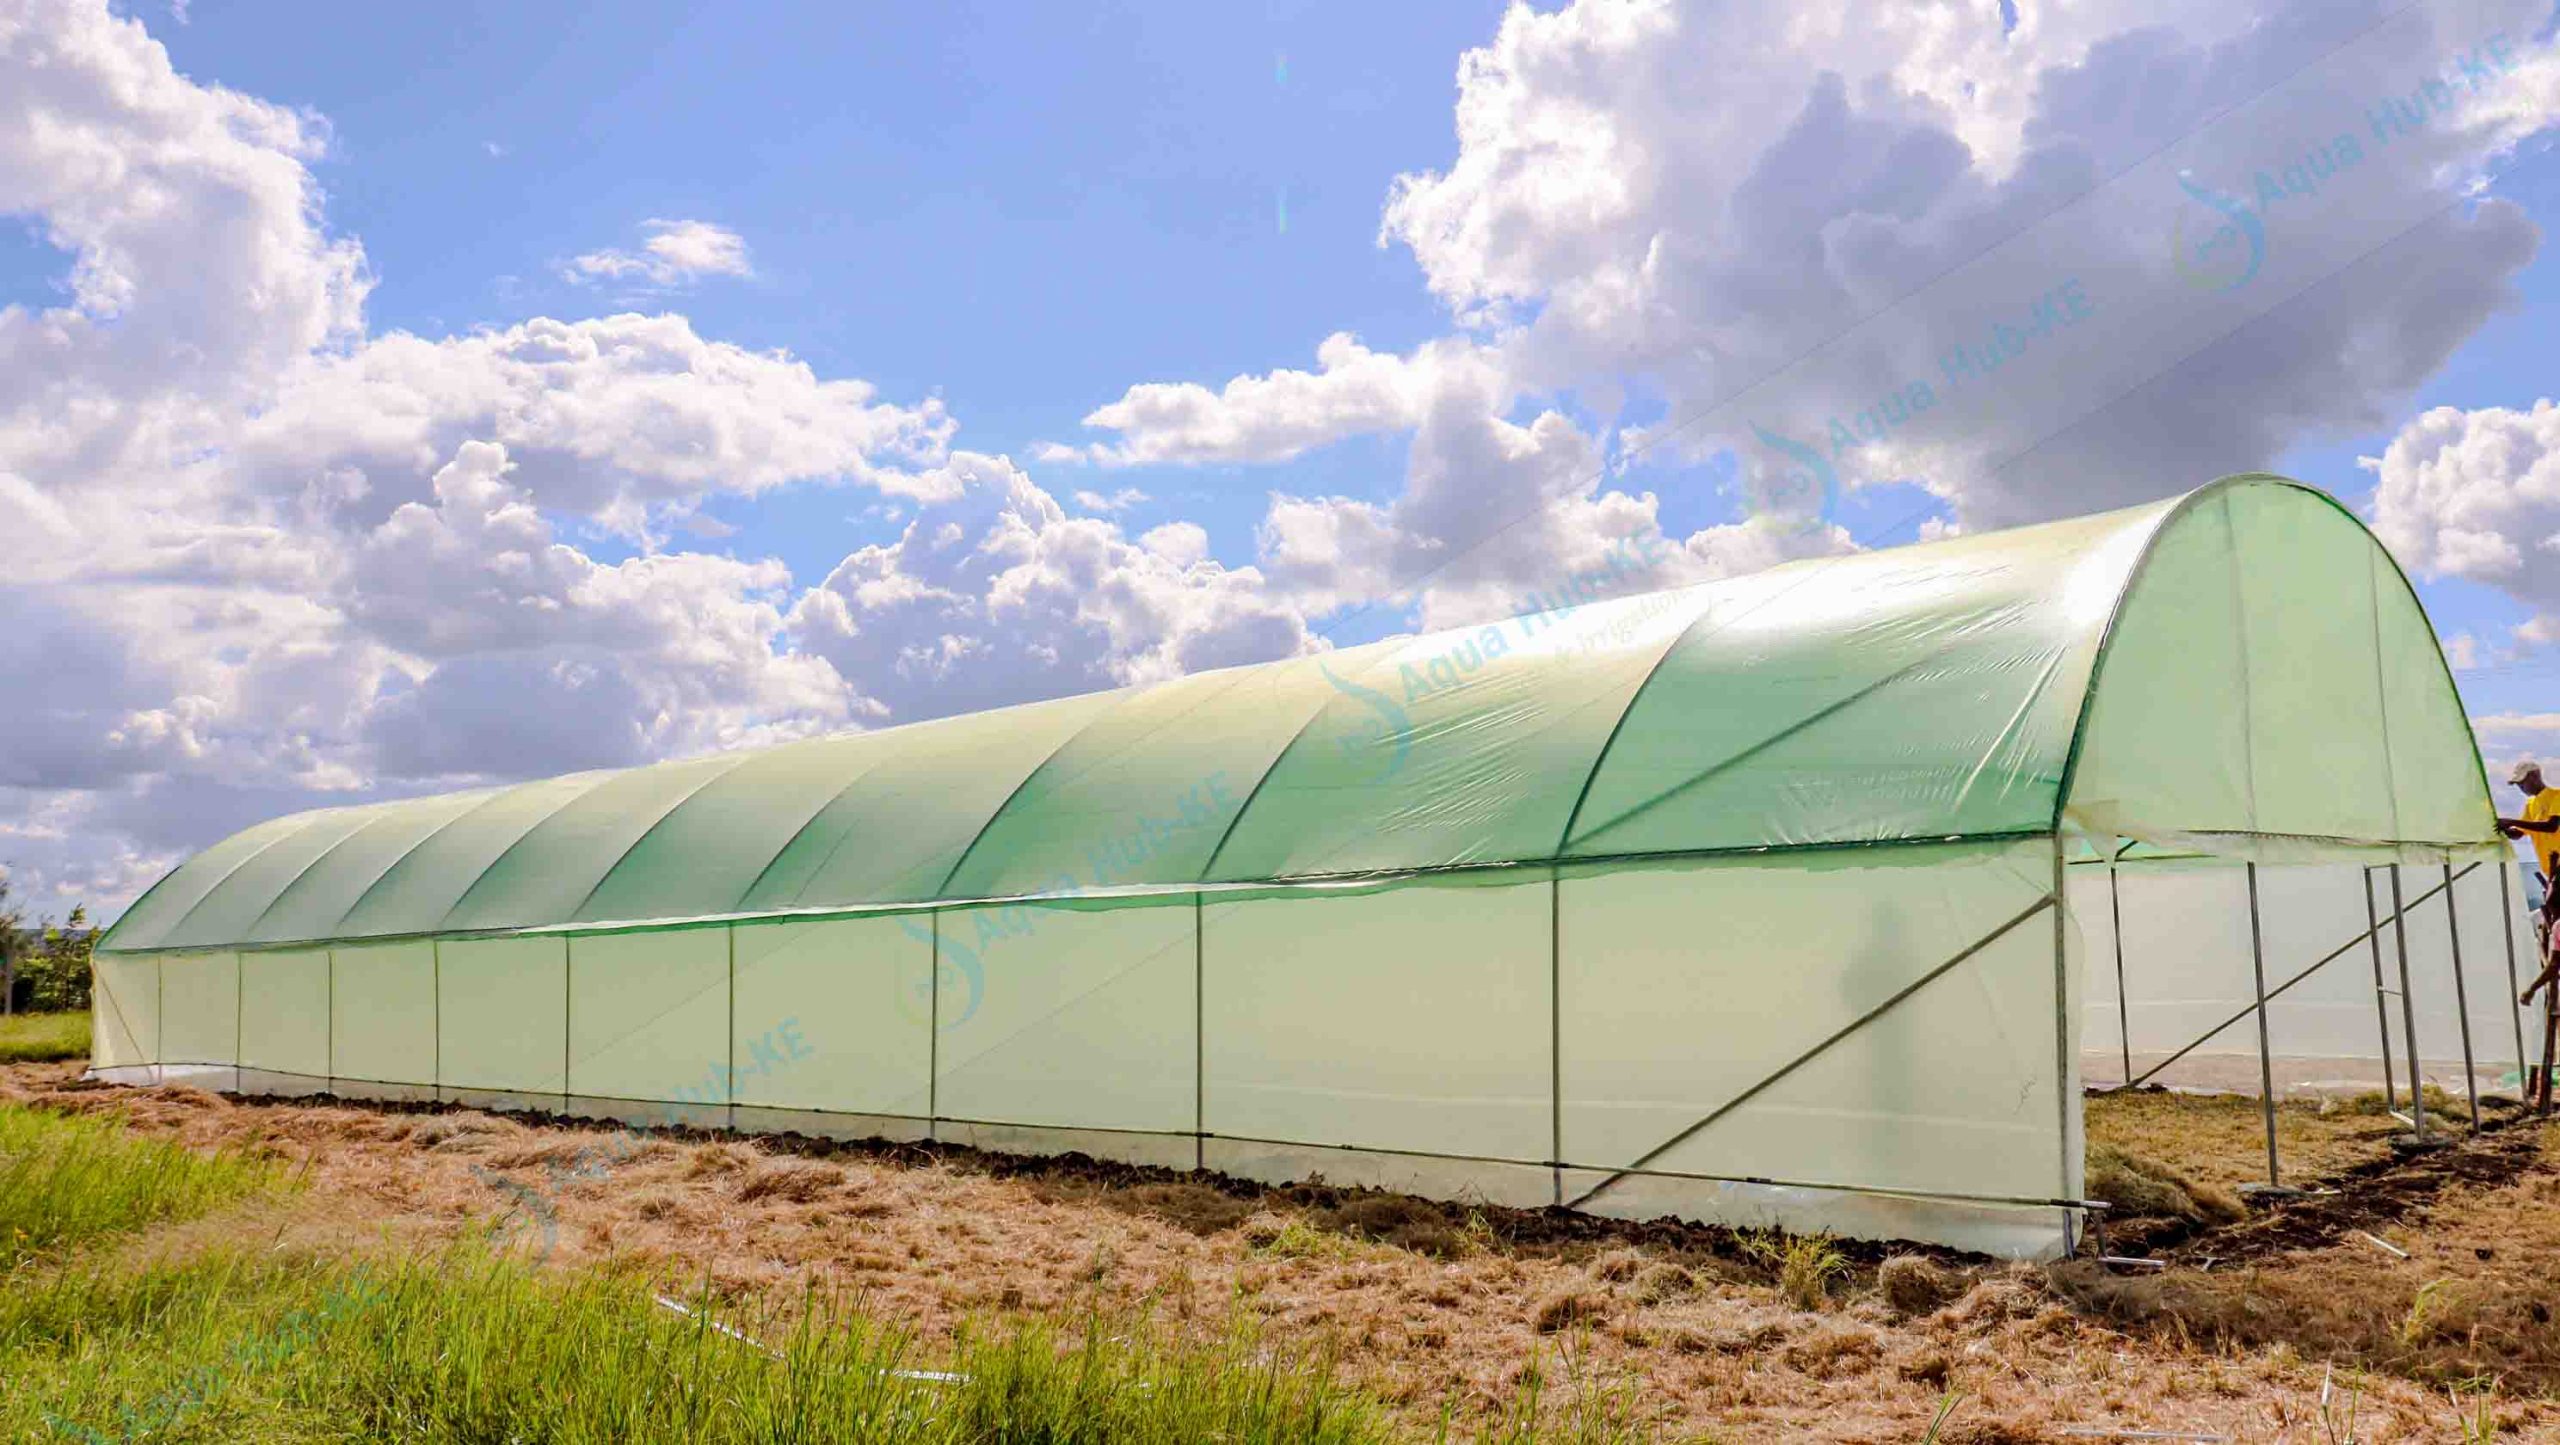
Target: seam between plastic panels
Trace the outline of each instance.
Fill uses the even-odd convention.
[[[564,798],[527,823],[522,831],[477,871],[456,895],[454,900],[439,918],[436,926],[424,931],[427,936],[438,936],[443,932],[442,925],[479,885],[492,869],[515,851],[531,833],[562,811],[623,774],[619,772],[606,772],[598,775],[584,787]],[[535,780],[523,785],[524,789],[540,788],[544,783],[558,780]],[[518,790],[511,789],[500,797],[510,796]],[[408,862],[408,855],[404,855],[401,862]],[[475,814],[480,810],[476,808],[470,811]],[[438,828],[437,835],[446,830]],[[352,906],[348,912],[352,913],[356,910]],[[380,886],[381,880],[377,880],[376,887]],[[501,799],[491,799],[493,804]],[[455,824],[463,820],[456,818]]]
[[[1741,750],[1715,762],[1652,797],[1625,810],[1582,835],[1584,842],[1614,829],[1698,785],[1725,772],[1794,735],[1821,722],[1924,667],[1942,660],[1949,648],[1942,646],[1810,713]],[[1570,847],[1574,840],[1567,838],[1565,846]]]
[[[254,938],[259,928],[284,902],[306,884],[318,868],[337,852],[368,831],[400,822],[401,801],[378,805],[386,811],[351,831],[304,865],[293,878],[243,930],[244,938]],[[412,801],[423,804],[433,799],[417,799]]]
[[[1268,781],[1294,752],[1307,733],[1326,713],[1333,701],[1333,697],[1320,695],[1314,707],[1291,734],[1289,740],[1278,750],[1247,792],[1227,826],[1203,862],[1193,882],[1197,885],[1210,882],[1225,848],[1236,834]],[[1391,653],[1382,649],[1374,663],[1382,663]]]
[[[2366,534],[2373,547],[2389,564],[2411,606],[2417,613],[2424,631],[2438,660],[2445,689],[2452,693],[2467,723],[2467,709],[2460,704],[2460,693],[2451,668],[2444,655],[2441,636],[2426,612],[2424,604],[2395,556],[2366,528]],[[2480,771],[2481,791],[2478,799],[2491,820],[2496,816],[2495,800],[2484,766]],[[2375,589],[2377,629],[2380,585],[2377,578]],[[2395,779],[2393,797],[2394,816],[2397,817],[2397,796]],[[2321,494],[2342,511],[2348,511],[2343,505]],[[2476,745],[2473,750],[2475,764],[2481,762]],[[2497,838],[2493,829],[2483,842]],[[2379,640],[2377,636],[2377,666],[2380,653]],[[2359,528],[2363,527],[2362,519],[2355,518]]]
[[[877,770],[882,760],[877,757],[863,761],[856,772],[823,800],[782,843],[740,893],[738,901],[742,906],[747,899],[753,897],[771,871],[801,838],[836,804]]]
[[[2382,736],[2386,794],[2392,826],[2396,834],[2401,825],[2396,778],[2391,776],[2391,731],[2387,682],[2384,671],[2380,606],[2380,580],[2369,558],[2365,571],[2368,592],[2370,627],[2375,663],[2374,669],[2376,717]]]
[[[341,926],[362,909],[371,896],[421,849],[464,821],[520,792],[557,779],[531,781],[497,789],[478,803],[464,809],[423,835],[394,859],[341,911],[338,921]],[[392,937],[435,937],[437,932],[429,930],[385,936]],[[340,940],[355,941],[362,936],[339,935]]]
[[[306,820],[298,826],[284,830],[275,838],[255,849],[228,868],[192,903],[161,931],[163,940],[181,931],[188,920],[200,906],[243,868],[269,851],[319,825],[329,814],[338,810],[331,809]],[[155,892],[186,866],[182,863],[149,891]],[[101,940],[101,948],[107,951],[117,951],[106,947],[116,929],[110,928],[108,937]],[[150,944],[130,951],[137,953],[159,951]],[[128,916],[140,907],[138,899],[135,908],[126,910]],[[116,927],[120,929],[123,921],[121,917]],[[203,945],[208,948],[229,946]]]
[[[1599,772],[1605,764],[1625,725],[1670,657],[1719,611],[1711,598],[1699,615],[1677,633],[1648,667],[1595,755],[1578,790],[1553,851],[1558,857],[1566,854],[1572,843],[1574,829]]]
[[[565,811],[611,785],[648,770],[644,768],[605,772],[588,785],[546,812],[511,841],[483,866],[437,921],[439,929],[458,912],[486,880],[531,839],[534,834]],[[730,769],[723,769],[715,777],[726,773]],[[684,796],[689,797],[694,790],[689,789]]]
[[[939,899],[947,895],[952,884],[991,830],[1029,786],[1074,743],[1144,695],[1146,688],[1124,691],[1120,700],[1098,712],[1085,723],[1074,728],[1018,779],[994,809],[989,812],[932,891],[932,897]],[[1236,684],[1231,681],[1211,697],[1221,695]]]
[[[2001,730],[1986,746],[1967,775],[1950,806],[1950,813],[1959,812],[1984,771],[2001,747],[2017,733],[2050,687],[2054,678],[2071,653],[2070,643],[2057,644],[2042,671]]]
[[[1310,893],[1390,887],[1400,882],[1473,874],[1519,873],[1522,886],[1540,880],[1551,870],[1578,870],[1616,865],[1675,864],[1763,856],[1778,857],[1875,849],[1918,850],[2026,842],[2050,837],[2041,827],[1921,837],[1904,836],[1785,844],[1759,844],[1553,858],[1469,862],[1252,879],[1137,885],[1108,889],[766,909],[674,918],[611,920],[407,932],[364,936],[153,948],[142,953],[270,952],[326,946],[367,946],[407,942],[596,936],[913,915],[992,906],[1069,904],[1166,906],[1201,895]]]
[[[705,790],[749,764],[771,755],[760,751],[746,751],[729,764],[685,791],[671,803],[619,853],[569,911],[570,917],[575,918],[639,848],[677,813]]]

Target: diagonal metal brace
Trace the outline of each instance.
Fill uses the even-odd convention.
[[[1631,1163],[1619,1167],[1606,1179],[1569,1202],[1566,1207],[1579,1209],[1625,1178],[1645,1168],[1735,1110],[1771,1088],[1808,1063],[2046,909],[2057,905],[2058,896],[2049,892],[2006,921],[1809,1048]]]
[[[2351,938],[2266,993],[2265,1000],[2272,1001],[2370,938],[2377,938],[2382,930],[2449,887],[2449,883],[2438,885],[2408,900],[2394,912],[2383,916],[2365,931]],[[2245,1020],[2258,1011],[2258,1005],[2254,1003],[2240,1009],[2152,1067],[2112,1092],[2132,1089],[2146,1082],[2231,1027]],[[2455,882],[2480,865],[2474,862],[2451,876]]]

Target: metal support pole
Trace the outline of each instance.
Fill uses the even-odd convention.
[[[939,910],[929,913],[931,949],[930,958],[928,1011],[928,1099],[927,1142],[938,1142],[939,1006],[941,987],[941,957],[939,937]]]
[[[1205,1142],[1207,1135],[1205,1120],[1205,918],[1204,895],[1194,893],[1194,971],[1195,1003],[1194,1114],[1195,1172],[1205,1172]]]
[[[2530,1098],[2525,1084],[2531,1061],[2527,1052],[2522,1024],[2521,1004],[2518,998],[2520,987],[2513,927],[2515,920],[2512,892],[2513,861],[2503,858],[2498,868],[2501,906],[2499,916],[2509,982],[2507,992],[2514,1032],[2519,1075],[2520,1096]]]
[[[2067,936],[2067,899],[2063,845],[2058,833],[2053,841],[2051,889],[2056,1076],[2060,1198],[2077,1198],[2083,1191],[2081,1158],[2072,1145],[2082,1099],[2077,1077],[2079,1059],[2074,1016],[2068,991]],[[2063,1251],[2066,1256],[2075,1251],[2078,1216],[2067,1206],[2062,1211]]]
[[[2250,861],[2245,866],[2249,905],[2253,970],[2262,1088],[2262,1112],[2270,1187],[2281,1187],[2275,1102],[2272,1078],[2271,1046],[2256,865]]]
[[[1559,869],[1550,870],[1550,1033],[1551,1135],[1550,1154],[1553,1182],[1553,1202],[1560,1207],[1564,1204],[1562,1124],[1561,1057],[1561,874]]]
[[[2548,1118],[2552,1109],[2554,1046],[2560,1043],[2560,988],[2545,989],[2543,996],[2545,1013],[2544,1043],[2537,1082],[2539,1116]]]
[[[2360,867],[2369,923],[2367,938],[2371,952],[2372,972],[2385,1085],[2386,1112],[2397,1112],[2398,1108],[2388,1016],[2387,991],[2380,943],[2381,925],[2375,905],[2371,867]]]
[[[737,1076],[735,1053],[737,1035],[736,994],[737,961],[736,956],[737,929],[734,924],[724,928],[727,983],[727,1042],[724,1097],[727,1128],[735,1132],[738,1125]]]
[[[2130,1053],[2129,1006],[2127,999],[2116,852],[2111,850],[2107,867],[2110,894],[2111,920],[2119,1013],[2124,1085],[2129,1086],[2133,1078]]]
[[[2410,1114],[2415,1135],[2422,1141],[2427,1137],[2427,1120],[2421,1080],[2419,1044],[2415,1034],[2414,1005],[2411,987],[2400,864],[2390,864],[2393,923],[2404,1027],[2403,1040],[2409,1066]]]
[[[2472,1132],[2476,1135],[2481,1127],[2477,1082],[2477,1072],[2468,1021],[2467,996],[2463,969],[2453,872],[2448,861],[2443,866],[2444,888],[2459,1026],[2461,1030],[2469,1112]]]

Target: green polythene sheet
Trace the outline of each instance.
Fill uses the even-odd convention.
[[[2476,753],[2432,632],[2400,571],[2357,520],[2325,494],[2276,478],[2246,477],[2126,511],[1779,567],[1686,589],[1545,609],[1475,627],[898,728],[457,795],[322,811],[259,825],[188,860],[127,912],[104,946],[134,952],[773,916],[1028,897],[1100,897],[1560,860],[1635,860],[1747,850],[2073,833],[2191,851],[2270,858],[2441,856],[2496,844]]]

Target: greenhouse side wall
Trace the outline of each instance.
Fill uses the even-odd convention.
[[[116,958],[102,965],[96,1066],[106,1078],[188,1080],[251,1092],[438,1099],[624,1121],[953,1142],[1017,1152],[1068,1152],[1275,1181],[1315,1176],[1457,1199],[1930,1240],[2013,1255],[2062,1250],[2080,1177],[2075,1041],[2056,1025],[2071,1013],[2049,838],[1985,843],[1883,846],[1650,863],[1485,869],[1358,887],[1261,888],[1146,898],[1085,898],[831,918]]]

